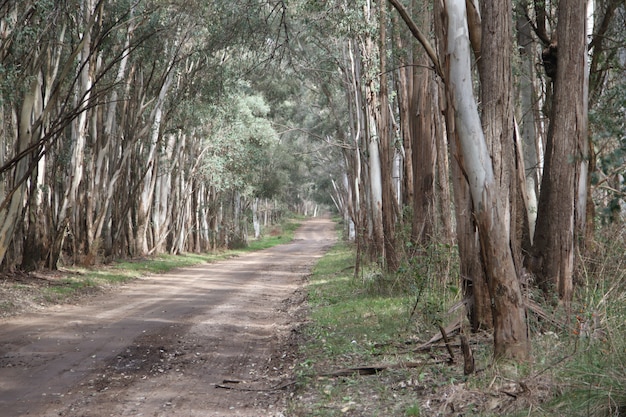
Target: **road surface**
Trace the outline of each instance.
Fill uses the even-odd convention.
[[[131,283],[113,292],[96,297],[79,306],[66,305],[35,314],[28,314],[0,321],[0,416],[8,416],[281,416],[286,393],[293,383],[293,367],[296,349],[291,336],[303,320],[303,283],[313,264],[335,241],[334,223],[327,219],[315,219],[304,222],[291,243],[216,263],[181,269],[168,274],[151,276]]]

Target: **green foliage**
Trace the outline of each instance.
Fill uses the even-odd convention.
[[[626,195],[626,143],[626,120],[623,115],[626,108],[626,83],[623,79],[615,81],[601,97],[596,107],[590,110],[590,123],[594,145],[598,153],[597,166],[597,171],[592,174],[592,184],[596,186],[597,196],[595,200],[599,205],[599,213],[605,223],[614,221],[620,218],[624,209],[624,202]]]
[[[246,95],[242,93],[232,95],[227,105],[214,108],[212,126],[206,145],[209,150],[204,159],[205,175],[210,178],[218,190],[236,189],[249,196],[261,194],[270,198],[272,192],[261,188],[264,182],[261,178],[264,168],[270,165],[270,151],[277,141],[277,135],[266,116],[270,111],[269,107],[260,95]],[[245,90],[245,86],[241,86],[239,90]]]
[[[411,416],[412,417],[419,417],[420,415],[420,408],[419,404],[415,404],[411,406],[410,406],[406,409],[405,414],[407,417]]]

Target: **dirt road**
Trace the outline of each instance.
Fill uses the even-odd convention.
[[[316,219],[305,222],[291,243],[217,263],[182,269],[165,275],[152,276],[132,283],[117,291],[90,300],[87,305],[58,307],[44,312],[0,321],[0,416],[6,416],[265,416],[280,416],[285,395],[292,383],[294,346],[290,345],[291,333],[302,321],[303,280],[314,263],[334,241],[334,226],[328,219]]]

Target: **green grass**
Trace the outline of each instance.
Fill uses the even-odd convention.
[[[545,403],[524,410],[516,415],[550,417],[573,416],[609,417],[626,415],[626,259],[624,255],[624,243],[626,239],[626,229],[613,228],[609,231],[604,230],[609,236],[602,239],[602,234],[595,253],[580,261],[579,278],[569,319],[571,324],[565,329],[552,329],[553,333],[534,337],[535,367],[553,381],[551,396]]]
[[[537,349],[538,360],[554,362],[560,358],[565,360],[550,369],[550,363],[544,365],[555,382],[554,398],[544,404],[532,413],[524,413],[523,415],[555,417],[564,415],[609,417],[626,415],[626,293],[617,298],[609,297],[602,302],[610,305],[609,311],[601,313],[585,313],[582,308],[577,315],[582,321],[582,330],[578,330],[578,319],[568,332],[577,334],[559,334],[559,340],[554,340],[552,346],[543,346],[544,351]]]
[[[449,356],[444,348],[426,353],[412,349],[436,333],[437,325],[449,322],[448,308],[460,300],[457,278],[449,272],[456,269],[453,248],[437,247],[411,259],[397,274],[386,274],[371,266],[365,268],[358,278],[353,277],[354,248],[341,242],[325,255],[313,270],[308,287],[310,321],[304,329],[300,350],[301,360],[296,369],[298,388],[290,404],[289,416],[439,416],[449,400],[459,416],[596,416],[609,417],[626,415],[626,261],[621,250],[602,250],[603,258],[594,255],[595,267],[583,270],[584,283],[579,283],[570,315],[570,327],[563,328],[529,314],[533,345],[533,362],[520,364],[493,360],[492,340],[485,334],[465,331],[471,341],[478,372],[469,376],[463,375],[463,361],[457,346],[455,364],[444,363]],[[407,362],[417,363],[419,367],[392,367],[373,375],[331,375],[335,370],[365,366],[403,364]],[[542,303],[541,308],[557,320],[567,319],[563,308]],[[621,244],[625,239],[611,239]]]
[[[48,302],[59,302],[77,295],[92,292],[97,290],[98,285],[97,281],[89,277],[83,277],[80,276],[76,277],[64,278],[45,288],[42,295],[43,299]]]
[[[387,293],[384,297],[369,289],[369,284],[353,277],[354,249],[348,244],[340,243],[328,252],[315,266],[308,285],[308,297],[311,319],[304,331],[305,340],[301,345],[302,360],[297,369],[299,390],[291,403],[288,415],[297,416],[331,416],[354,415],[381,416],[419,416],[420,406],[415,400],[415,392],[404,388],[396,389],[396,386],[406,387],[416,380],[426,384],[424,370],[417,368],[406,369],[398,368],[388,369],[375,376],[354,375],[337,378],[323,375],[341,369],[362,366],[387,364],[391,365],[425,359],[422,355],[411,353],[405,346],[404,342],[411,339],[415,324],[409,314],[410,306],[414,303],[413,294],[404,292]],[[436,366],[437,370],[446,380],[450,377],[445,367]]]
[[[311,337],[318,341],[323,341],[322,354],[368,353],[372,351],[374,340],[378,343],[394,339],[398,333],[406,331],[408,323],[406,315],[407,297],[380,297],[364,291],[360,283],[354,281],[351,268],[346,269],[346,265],[353,265],[354,261],[351,249],[343,245],[338,245],[318,263],[314,270],[309,287],[309,301],[312,307],[312,319],[315,324],[309,328]]]
[[[300,227],[301,223],[299,218],[294,218],[284,223],[277,229],[271,229],[269,230],[280,234],[267,234],[256,240],[250,240],[247,247],[242,249],[239,249],[238,252],[246,252],[266,249],[277,245],[290,242],[293,238],[296,230]]]
[[[406,416],[419,417],[420,415],[420,408],[419,404],[415,404],[410,406],[406,409],[405,414]]]

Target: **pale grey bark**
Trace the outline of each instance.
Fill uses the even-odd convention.
[[[21,217],[27,185],[26,181],[30,167],[29,158],[23,157],[16,164],[12,174],[11,182],[2,196],[2,203],[0,207],[0,262],[3,260],[13,236],[15,228]],[[32,78],[30,88],[25,92],[22,102],[22,106],[19,118],[19,133],[17,137],[18,146],[16,150],[18,154],[26,149],[32,141],[38,139],[40,132],[36,124],[40,119],[43,108],[41,86],[42,88],[42,78],[41,74]]]
[[[522,10],[518,11],[517,30],[518,45],[520,49],[521,66],[519,76],[519,94],[520,98],[519,107],[520,132],[525,172],[525,178],[526,208],[528,220],[528,233],[531,246],[533,241],[538,207],[538,194],[540,181],[539,158],[538,149],[541,142],[538,123],[536,119],[537,107],[536,81],[535,77],[537,61],[535,56],[536,46],[532,34],[532,29],[529,21],[525,17]]]
[[[255,239],[259,239],[261,235],[261,225],[259,213],[259,198],[255,197],[252,202],[252,211],[253,221],[254,237]]]
[[[92,29],[96,20],[95,16],[97,12],[94,0],[85,0],[81,5],[80,15],[83,23],[83,31],[80,35],[80,44],[77,50],[78,66],[77,81],[73,98],[73,104],[78,116],[71,121],[71,156],[66,180],[67,185],[62,195],[54,223],[55,227],[52,245],[48,262],[48,268],[55,268],[66,236],[66,230],[68,226],[77,233],[81,228],[80,221],[79,194],[78,190],[83,180],[85,168],[85,149],[88,131],[88,123],[90,114],[89,105],[91,98],[95,72],[92,39]],[[66,66],[66,71],[70,68]]]
[[[173,57],[167,69],[167,75],[161,87],[155,104],[150,116],[151,124],[151,128],[147,155],[144,163],[146,168],[146,172],[143,179],[137,212],[136,250],[138,254],[147,254],[150,250],[148,235],[149,222],[154,196],[157,174],[157,148],[160,138],[163,113],[163,107],[174,78],[174,74],[172,70],[173,64]]]
[[[483,132],[472,88],[470,42],[464,0],[446,0],[449,68],[447,81],[455,111],[455,123],[461,147],[462,163],[469,185],[480,242],[481,254],[491,298],[494,324],[494,356],[522,360],[528,358],[530,351],[525,316],[525,310],[511,249],[511,239],[509,227],[510,217],[508,194],[503,192],[494,175],[494,167]],[[503,153],[496,153],[495,158],[503,158],[496,161],[499,169],[506,170],[509,163]]]

